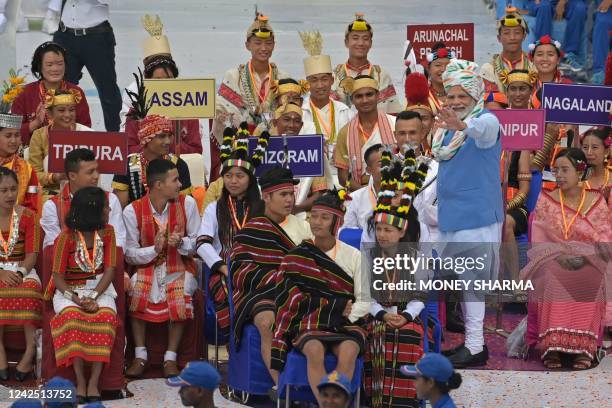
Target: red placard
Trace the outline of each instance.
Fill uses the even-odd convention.
[[[86,148],[92,150],[95,154],[98,165],[98,171],[103,174],[126,174],[127,168],[127,134],[118,132],[70,131],[60,131],[54,130],[49,132],[49,142],[48,171],[55,173],[64,173],[64,161],[66,154],[77,148]]]
[[[545,111],[541,109],[507,109],[505,110],[492,110],[491,112],[496,115],[500,123],[500,132],[502,145],[502,149],[508,151],[533,150],[538,150],[542,148],[545,129]]]
[[[407,37],[413,46],[417,61],[427,67],[427,61],[426,56],[431,50],[432,46],[439,42],[443,42],[446,46],[454,51],[456,58],[472,61],[474,60],[474,23],[462,23],[458,24],[443,24],[421,25],[407,25]]]

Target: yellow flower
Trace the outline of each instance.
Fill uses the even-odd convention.
[[[11,99],[9,95],[8,94],[4,94],[2,98],[2,102],[5,103],[10,103],[11,101]]]
[[[20,77],[16,76],[10,78],[10,83],[14,85],[18,85],[24,83],[25,79],[24,77]]]

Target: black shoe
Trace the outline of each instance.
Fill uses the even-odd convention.
[[[8,381],[9,379],[9,372],[8,367],[5,369],[0,370],[0,381]]]
[[[488,353],[488,349],[486,345],[483,346],[483,351],[474,355],[472,355],[468,348],[464,346],[449,358],[454,368],[463,368],[477,366],[481,366],[486,364],[489,356]]]
[[[446,325],[446,329],[451,332],[458,333],[465,333],[465,330],[464,323],[461,318],[457,312],[454,312],[448,315],[447,314]]]
[[[88,398],[84,396],[80,395],[77,395],[77,402],[79,405],[83,405],[88,403]]]
[[[88,403],[97,402],[103,401],[102,400],[101,396],[89,396],[86,398]]]
[[[32,375],[34,371],[33,369],[27,372],[22,372],[17,369],[15,371],[15,380],[19,382],[22,382],[30,376],[31,373]]]
[[[464,343],[461,343],[461,344],[457,346],[454,348],[446,350],[443,350],[441,354],[445,356],[449,357],[453,355],[463,348],[464,348]]]

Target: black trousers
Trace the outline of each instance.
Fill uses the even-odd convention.
[[[86,67],[96,86],[101,102],[104,118],[105,127],[107,131],[119,131],[120,125],[120,113],[122,105],[121,95],[117,82],[117,77],[115,69],[115,37],[112,28],[108,31],[78,36],[68,31],[64,32],[60,30],[54,33],[53,40],[64,47],[67,51],[65,79],[77,85],[82,77],[82,68]]]

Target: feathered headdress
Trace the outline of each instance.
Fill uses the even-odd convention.
[[[138,91],[134,92],[126,88],[125,90],[131,102],[131,108],[127,115],[131,119],[138,121],[144,119],[147,115],[151,107],[151,101],[147,102],[148,93],[144,84],[144,77],[141,69],[138,67],[138,75],[133,73]]]
[[[300,37],[304,48],[310,56],[314,56],[321,55],[323,43],[323,38],[319,31],[314,31],[310,32],[299,32]]]
[[[237,130],[230,127],[225,128],[223,136],[223,142],[220,148],[220,158],[223,165],[222,174],[232,167],[240,167],[248,171],[249,173],[254,174],[255,170],[263,161],[265,152],[268,146],[270,135],[266,129],[259,137],[258,142],[250,158],[248,152],[249,136],[248,125],[246,122],[242,122]]]
[[[390,224],[404,231],[408,226],[408,215],[414,197],[420,190],[428,170],[428,165],[425,163],[418,164],[414,150],[410,149],[405,152],[405,157],[402,164],[393,160],[393,156],[390,148],[386,148],[381,155],[381,186],[378,198],[378,202],[374,214],[374,221]],[[395,196],[397,190],[402,190],[401,200],[399,206],[392,205],[392,201]]]
[[[405,110],[420,109],[432,110],[429,104],[429,84],[425,74],[414,72],[407,75],[405,82],[405,94],[407,101],[407,106]]]

